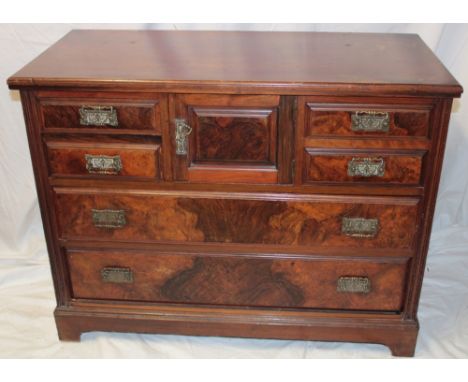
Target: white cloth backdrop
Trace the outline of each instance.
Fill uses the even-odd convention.
[[[24,124],[18,93],[7,89],[6,79],[72,29],[140,29],[283,30],[368,32],[418,33],[463,86],[468,90],[468,25],[462,24],[91,24],[2,24],[0,28],[0,310],[0,357],[212,357],[298,358],[303,357],[390,357],[389,349],[380,345],[294,341],[260,340],[198,337],[101,333],[83,334],[81,343],[60,343],[57,338],[52,313],[55,302]],[[468,357],[468,241],[468,95],[454,103],[440,189],[419,312],[421,328],[416,353],[417,357]]]

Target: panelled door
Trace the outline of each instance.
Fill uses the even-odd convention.
[[[291,167],[290,159],[285,156],[279,141],[284,139],[284,132],[279,130],[286,128],[279,123],[280,97],[265,95],[216,95],[184,94],[174,96],[171,113],[171,134],[175,180],[205,183],[278,183],[287,178],[279,173],[283,167]]]

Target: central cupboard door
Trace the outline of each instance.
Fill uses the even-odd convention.
[[[203,183],[283,183],[288,181],[291,159],[284,154],[287,150],[278,144],[292,136],[292,129],[288,129],[288,123],[279,124],[281,109],[287,107],[284,102],[280,102],[280,96],[258,95],[183,95],[174,95],[171,123],[174,161],[175,165],[174,174],[176,180]],[[286,147],[291,142],[285,142]]]

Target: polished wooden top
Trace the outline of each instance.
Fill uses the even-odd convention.
[[[74,30],[9,79],[8,83],[11,88],[34,86],[89,86],[99,88],[124,88],[130,86],[157,90],[178,91],[198,91],[247,93],[253,91],[260,93],[304,94],[319,91],[341,91],[353,93],[420,94],[460,95],[462,88],[431,51],[417,35],[399,34],[328,33],[306,32],[237,32],[215,31],[170,31]]]

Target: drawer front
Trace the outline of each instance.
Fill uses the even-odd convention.
[[[407,260],[398,258],[373,260],[282,259],[247,256],[219,255],[138,253],[69,251],[67,255],[74,298],[126,300],[199,304],[268,307],[398,311],[402,306]]]
[[[304,170],[304,181],[307,183],[324,182],[361,183],[377,183],[409,185],[417,185],[421,184],[422,172],[424,153],[423,151],[400,152],[344,151],[327,152],[322,150],[306,149],[305,153]]]
[[[142,131],[153,134],[161,134],[161,101],[158,96],[146,99],[141,95],[110,93],[99,93],[85,92],[81,93],[59,92],[40,92],[38,95],[42,122],[44,129],[56,129],[67,128],[81,130],[100,130],[108,132],[135,131]]]
[[[140,144],[90,143],[67,141],[46,141],[50,175],[55,176],[79,176],[126,177],[149,178],[156,180],[160,178],[159,166],[160,148],[159,144]]]
[[[306,121],[305,136],[311,136],[334,135],[346,136],[405,137],[427,137],[429,134],[430,106],[422,105],[398,105],[398,103],[393,103],[389,105],[381,104],[366,104],[362,105],[350,104],[332,104],[308,102],[306,105]]]
[[[56,202],[60,234],[64,238],[157,242],[235,243],[240,244],[259,244],[296,247],[339,247],[343,249],[370,248],[413,249],[418,223],[418,199],[408,198],[305,197],[302,201],[280,199],[279,195],[268,200],[257,200],[255,196],[230,194],[222,197],[197,196],[149,192],[140,195],[119,193],[57,189]]]

